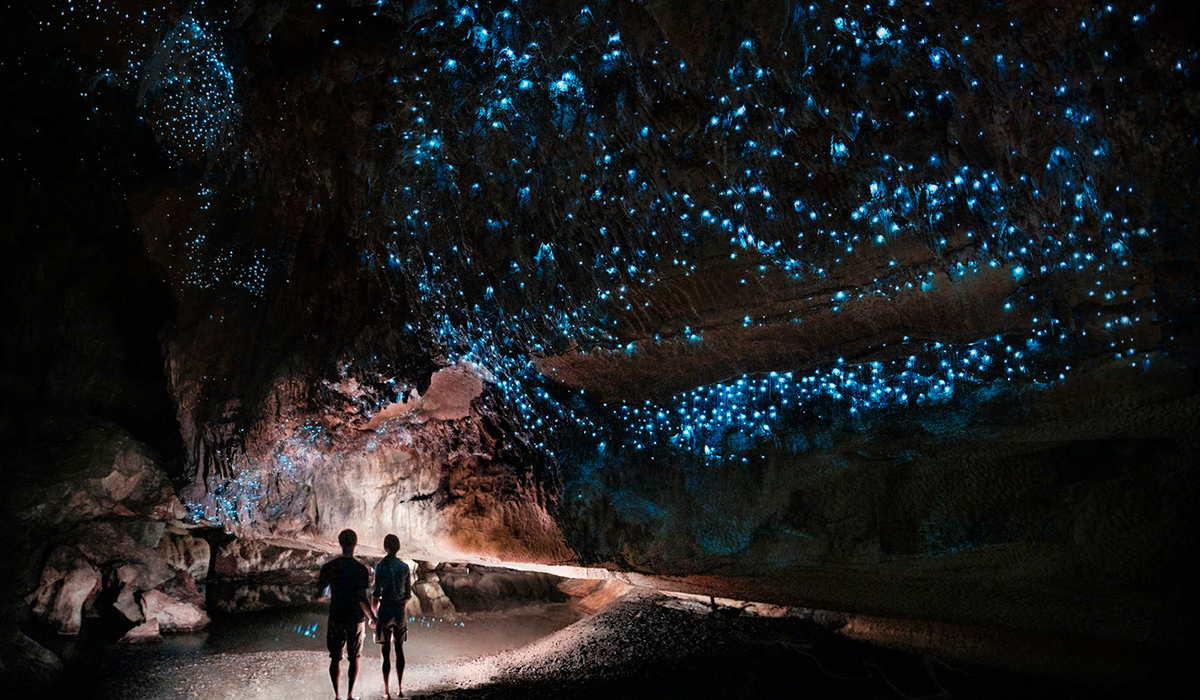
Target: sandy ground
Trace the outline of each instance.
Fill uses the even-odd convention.
[[[1100,689],[1072,687],[1010,674],[946,665],[937,660],[848,641],[806,619],[795,618],[769,619],[740,615],[730,610],[711,612],[701,606],[636,592],[600,614],[573,622],[574,614],[552,606],[475,618],[464,623],[441,621],[412,629],[404,688],[408,696],[444,700],[640,698],[1017,698],[1021,697],[1104,698]],[[276,640],[270,628],[248,635],[215,629],[201,648],[122,650],[83,694],[104,700],[215,700],[256,698],[330,700],[333,696],[327,673],[327,660],[314,633],[302,624],[290,629],[305,641]],[[356,695],[364,699],[382,697],[379,649],[368,640]]]

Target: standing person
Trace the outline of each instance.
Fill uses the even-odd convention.
[[[391,668],[390,655],[394,639],[398,687],[397,697],[403,697],[402,686],[405,659],[402,646],[407,637],[407,623],[406,604],[411,595],[410,567],[397,557],[399,542],[397,535],[389,534],[384,539],[384,548],[388,554],[375,566],[375,582],[373,594],[373,604],[377,611],[376,641],[382,645],[383,659],[382,671],[383,675],[385,698],[391,699],[389,676]]]
[[[366,592],[371,583],[371,570],[353,557],[357,542],[355,530],[347,529],[339,533],[338,540],[342,550],[342,555],[325,564],[320,571],[318,583],[318,596],[324,597],[324,589],[328,586],[330,603],[327,636],[327,646],[331,658],[329,672],[335,693],[335,700],[342,700],[338,689],[340,677],[340,661],[344,652],[348,662],[347,674],[348,678],[347,697],[354,700],[353,694],[364,637],[364,620],[369,619],[374,626],[376,619]]]

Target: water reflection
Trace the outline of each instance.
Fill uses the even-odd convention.
[[[567,603],[530,604],[499,612],[484,612],[446,616],[418,616],[409,618],[409,638],[404,648],[409,662],[435,662],[455,658],[473,657],[522,646],[564,627],[579,619],[580,615]],[[315,604],[310,606],[218,616],[207,630],[192,634],[169,636],[160,643],[141,645],[122,645],[113,652],[127,660],[194,655],[241,654],[269,651],[325,651],[325,634],[328,611],[326,606]],[[374,643],[368,629],[363,654],[368,657],[380,657],[380,646]]]

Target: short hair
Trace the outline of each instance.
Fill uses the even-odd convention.
[[[399,547],[399,538],[394,534],[389,534],[384,537],[383,543],[384,549],[390,554],[397,554]]]
[[[351,529],[345,529],[338,534],[338,543],[344,548],[355,547],[357,543],[357,535],[355,531]]]

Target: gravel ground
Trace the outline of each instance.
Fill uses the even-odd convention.
[[[950,666],[931,659],[846,640],[810,620],[798,618],[757,618],[726,609],[713,612],[703,606],[636,591],[602,613],[578,621],[523,646],[471,658],[410,661],[405,676],[406,695],[440,700],[654,698],[941,698],[1104,697],[1097,689],[1073,687],[994,671]],[[179,655],[157,659],[140,654],[108,666],[88,695],[103,700],[214,700],[254,698],[330,700],[326,655],[315,649]],[[377,649],[365,659],[356,694],[363,698],[380,698],[382,690]]]

